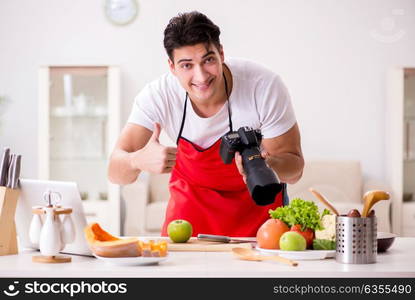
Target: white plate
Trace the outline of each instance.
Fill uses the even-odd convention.
[[[256,246],[256,250],[257,250],[263,254],[268,255],[278,255],[284,257],[288,259],[299,260],[320,260],[334,257],[336,252],[335,250],[316,250],[294,251],[287,251],[272,249],[263,249]]]
[[[141,257],[143,256],[137,257],[122,257],[116,258],[106,257],[102,257],[94,254],[95,257],[106,262],[106,263],[123,266],[147,265],[151,265],[158,264],[158,263],[167,259],[167,256],[163,257]]]

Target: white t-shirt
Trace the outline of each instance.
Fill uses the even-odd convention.
[[[287,89],[278,75],[258,64],[242,59],[231,58],[224,61],[232,73],[233,86],[229,99],[233,129],[236,132],[241,126],[249,126],[255,129],[260,129],[264,138],[272,138],[284,134],[297,122]],[[184,106],[186,92],[174,75],[167,73],[156,80],[146,85],[135,98],[128,122],[140,125],[154,131],[154,123],[159,123],[172,141],[176,141],[180,129]],[[195,113],[189,97],[182,137],[203,148],[207,148],[213,144],[229,130],[229,123],[227,101],[215,115],[204,119]]]

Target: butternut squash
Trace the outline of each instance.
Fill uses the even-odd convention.
[[[165,241],[156,242],[152,240],[146,243],[136,238],[126,238],[124,239],[116,237],[103,230],[98,223],[90,223],[84,230],[85,236],[88,244],[92,252],[98,256],[107,257],[126,257],[149,256],[167,256],[167,242]]]

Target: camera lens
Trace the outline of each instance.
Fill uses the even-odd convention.
[[[251,195],[257,205],[262,205],[260,206],[272,204],[275,200],[276,197],[278,193],[282,191],[282,184],[274,183],[263,186],[256,185],[253,189]]]

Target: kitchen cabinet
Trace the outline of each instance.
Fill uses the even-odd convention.
[[[404,225],[403,228],[403,236],[408,236],[415,237],[415,201],[410,201],[412,202],[405,202],[403,203],[403,207],[402,220]]]
[[[402,220],[403,224],[403,236],[415,236],[415,71],[411,72],[407,72],[404,76],[404,138],[403,185],[403,216]]]
[[[385,174],[392,190],[392,222],[393,232],[405,236],[414,236],[415,228],[414,218],[415,196],[415,87],[415,68],[403,68],[399,67],[390,71],[388,81],[388,89],[386,105],[385,131],[385,151],[386,157],[385,164]]]
[[[38,177],[41,179],[67,181],[75,181],[78,185],[88,222],[99,222],[108,228],[111,233],[120,235],[120,193],[119,186],[110,183],[107,178],[107,171],[108,159],[120,131],[120,71],[118,67],[112,66],[44,66],[39,69],[39,155]]]

